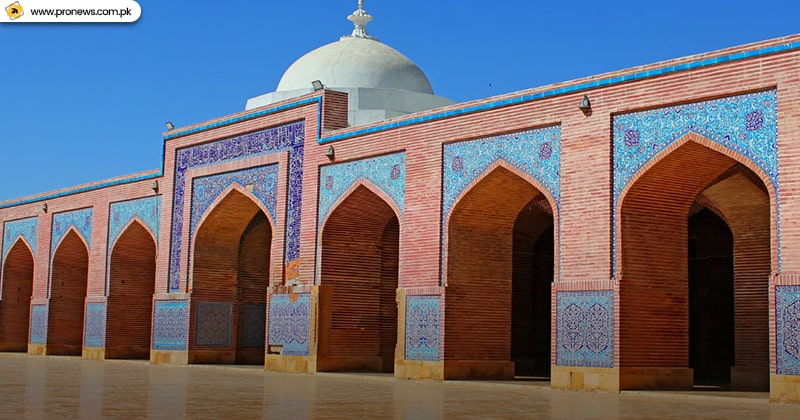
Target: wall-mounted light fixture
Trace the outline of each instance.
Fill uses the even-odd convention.
[[[42,202],[41,208],[44,213],[47,213],[48,206],[46,202],[44,202],[43,204]]]
[[[315,80],[311,82],[314,91],[319,91],[324,89],[324,87],[323,83],[319,80]]]
[[[335,158],[335,151],[333,147],[334,146],[330,146],[326,152],[326,156],[329,160],[333,161]]]
[[[152,184],[151,185],[151,189],[156,193],[158,193],[159,189],[159,185],[158,180],[154,180]]]
[[[167,131],[171,131],[174,130],[175,126],[174,125],[171,121],[167,121],[165,124]]]
[[[580,103],[579,107],[582,112],[587,113],[591,111],[591,104],[588,95],[584,95]]]

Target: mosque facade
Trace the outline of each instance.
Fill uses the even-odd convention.
[[[737,390],[769,390],[772,401],[800,401],[800,223],[800,128],[800,35],[796,35],[459,104],[435,95],[425,74],[405,56],[367,34],[363,1],[352,15],[353,33],[303,56],[286,71],[276,91],[249,99],[245,111],[165,132],[163,168],[1,203],[0,350],[38,355],[78,355],[88,359],[148,359],[154,363],[257,364],[272,372],[391,371],[396,378],[413,380],[549,378],[552,388],[581,390],[686,389],[703,384]]]

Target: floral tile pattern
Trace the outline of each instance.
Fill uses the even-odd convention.
[[[190,169],[285,151],[289,151],[289,175],[288,198],[286,218],[286,264],[299,258],[299,242],[301,219],[305,126],[303,122],[296,122],[256,132],[176,150],[175,174],[173,200],[169,280],[169,292],[179,291],[180,282],[182,239],[184,234],[183,219],[183,209],[186,196],[185,186],[186,172]]]
[[[270,295],[269,314],[269,346],[278,345],[283,346],[282,355],[309,356],[310,314],[310,294],[300,294],[294,295],[282,294]]]
[[[158,300],[154,302],[153,317],[153,350],[170,350],[183,351],[187,350],[188,332],[188,300]]]
[[[48,310],[47,305],[32,305],[30,312],[30,338],[29,342],[32,344],[47,344],[47,322]]]
[[[612,223],[614,257],[612,263],[616,272],[616,228],[618,221],[617,211],[622,192],[637,172],[668,146],[688,133],[693,132],[742,155],[753,161],[771,179],[777,198],[779,193],[778,170],[778,127],[777,90],[769,90],[761,92],[619,115],[613,116],[613,193],[614,209]],[[778,221],[778,264],[780,268],[780,206],[776,209]]]
[[[278,172],[278,164],[271,164],[242,170],[202,177],[193,179],[192,186],[191,219],[190,233],[192,240],[201,219],[208,209],[224,190],[233,184],[237,184],[244,188],[248,185],[252,185],[252,193],[267,209],[273,221],[276,219]]]
[[[13,221],[8,221],[4,223],[3,230],[2,257],[2,261],[4,261],[17,239],[22,237],[31,249],[35,257],[36,253],[36,246],[38,227],[38,217],[31,217]]]
[[[87,248],[91,249],[91,241],[93,208],[88,208],[68,212],[53,214],[53,221],[51,241],[51,254],[66,234],[70,227],[74,227],[78,233],[86,243]]]
[[[86,308],[84,332],[84,346],[88,347],[99,348],[104,347],[105,337],[106,313],[106,303],[87,303]]]
[[[557,365],[562,366],[601,367],[609,368],[614,367],[614,292],[610,290],[597,291],[557,292],[557,344],[556,353]]]
[[[777,374],[786,375],[800,375],[800,286],[776,286],[776,322]]]
[[[419,360],[436,361],[440,360],[441,328],[440,320],[441,312],[441,303],[440,296],[406,296],[406,315],[405,360]]]
[[[121,202],[111,203],[109,211],[109,228],[108,253],[110,256],[110,251],[118,238],[134,217],[141,221],[148,230],[152,233],[154,238],[158,238],[160,222],[162,196],[154,196]],[[159,244],[156,239],[156,246]]]
[[[362,179],[366,180],[382,190],[386,195],[392,199],[402,215],[404,211],[405,185],[405,153],[396,153],[388,155],[324,166],[320,170],[319,224],[321,225],[333,206],[341,197],[357,180]]]

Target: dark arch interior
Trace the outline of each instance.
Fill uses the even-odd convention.
[[[2,300],[0,300],[0,351],[9,352],[27,352],[28,333],[30,310],[30,303],[33,290],[33,282],[34,262],[32,253],[22,240],[18,240],[7,254],[3,268],[3,279]]]
[[[56,250],[53,258],[51,280],[51,293],[47,329],[47,355],[67,355],[80,356],[82,352],[84,313],[84,306],[87,288],[88,274],[88,251],[86,245],[74,231],[70,230],[66,235]]]

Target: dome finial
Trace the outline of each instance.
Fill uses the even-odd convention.
[[[377,40],[378,39],[369,35],[366,30],[366,25],[372,20],[372,16],[367,13],[364,9],[364,0],[359,0],[358,9],[346,18],[354,24],[354,29],[349,37],[357,37]]]

